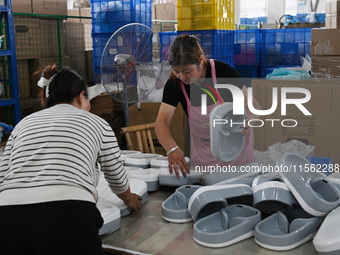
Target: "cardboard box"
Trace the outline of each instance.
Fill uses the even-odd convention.
[[[327,16],[325,20],[325,25],[326,29],[336,29],[340,28],[340,16]]]
[[[93,62],[93,50],[86,50],[85,53],[85,63],[86,80],[89,86],[90,85],[94,85],[94,79]]]
[[[32,9],[33,13],[38,14],[57,15],[67,16],[67,0],[31,0],[32,2]]]
[[[84,55],[85,49],[84,27],[84,23],[69,22],[65,22],[65,30],[66,50],[66,55],[71,56],[75,56]]]
[[[321,55],[340,55],[340,46],[339,42],[340,34],[340,29],[331,29],[315,28],[317,29],[312,29],[311,38],[311,54],[312,56]]]
[[[152,20],[155,19],[156,19],[156,5],[154,2],[152,5]]]
[[[151,123],[155,122],[158,114],[159,108],[161,103],[141,103],[140,110],[138,109],[136,104],[129,107],[129,120],[130,126]],[[170,130],[171,133],[178,146],[184,151],[184,120],[185,114],[181,106],[182,105],[178,105],[171,123]],[[152,135],[156,152],[157,153],[165,154],[165,150],[159,143],[156,134],[152,131]],[[135,146],[136,143],[136,138],[132,136],[132,141]]]
[[[18,82],[19,94],[20,100],[25,98],[30,97],[30,82],[29,71],[28,60],[17,60],[16,62],[17,66]],[[8,79],[9,75],[9,70],[10,68],[9,63],[6,59],[5,61],[0,61],[0,79]],[[10,88],[10,85],[2,82],[1,81],[2,85],[8,86],[6,88],[9,92]],[[4,98],[5,97],[5,93],[0,97],[0,98]]]
[[[80,14],[81,17],[86,17],[91,18],[91,19],[89,19],[81,18],[80,20],[81,23],[90,24],[91,24],[92,20],[91,11],[91,8],[81,8],[80,10],[79,8]]]
[[[40,98],[24,98],[26,99],[21,99],[20,101],[21,117],[23,118],[35,112],[39,111],[43,109]]]
[[[177,20],[177,9],[176,4],[172,3],[167,3],[163,4],[156,4],[156,19],[159,20]]]
[[[67,10],[68,14],[66,15],[71,16],[80,17],[80,9],[78,8],[74,9],[69,9]],[[79,18],[68,18],[67,21],[72,22],[81,22],[81,19]]]
[[[18,84],[19,90],[20,100],[26,98],[30,97],[30,80],[29,69],[28,60],[18,60],[17,63],[18,80]]]
[[[90,24],[84,23],[84,33],[85,47],[85,51],[88,50],[93,50],[93,39],[91,34],[92,32],[92,24]]]
[[[44,37],[41,33],[40,26],[40,20],[35,18],[27,17],[14,16],[13,20],[14,22],[14,32],[15,38],[16,52],[17,60],[26,59],[40,58],[42,56],[41,45],[43,43],[38,41],[40,40],[44,41]]]
[[[336,15],[340,14],[340,1],[338,0],[331,0],[330,2],[330,6],[329,13],[326,12],[326,14],[332,14]]]
[[[263,110],[271,108],[272,102],[272,91],[273,87],[277,87],[279,91],[278,95],[278,108],[273,114],[260,118],[266,123],[261,127],[254,128],[255,140],[255,149],[266,151],[269,146],[277,142],[286,142],[292,139],[299,140],[309,145],[315,146],[314,156],[323,157],[330,157],[334,159],[333,163],[340,164],[340,147],[331,145],[340,143],[340,137],[334,127],[340,123],[340,104],[338,99],[340,95],[340,88],[339,83],[335,82],[314,80],[308,81],[284,81],[262,80],[253,80],[252,85],[254,92]],[[309,90],[311,94],[311,100],[303,105],[306,109],[311,112],[312,116],[306,116],[294,105],[287,105],[287,114],[283,117],[280,111],[281,109],[280,91],[282,87],[291,87],[304,88]],[[304,97],[304,95],[293,93],[289,93],[288,98],[299,98]],[[272,128],[271,122],[266,122],[270,119],[278,119]],[[294,120],[298,123],[295,127],[284,127],[294,125],[293,121],[287,121],[288,119]],[[283,120],[285,125],[280,124]]]
[[[70,67],[74,70],[81,76],[82,76],[85,81],[86,79],[86,67],[85,54],[85,50],[83,54],[84,55],[75,56],[71,56],[70,59]]]
[[[61,20],[59,21],[60,31],[60,37],[59,39],[58,36],[58,21],[54,19],[40,19],[40,24],[41,34],[43,38],[43,46],[40,47],[42,58],[57,57],[59,56],[59,47],[58,43],[60,38],[60,41],[61,56],[65,56],[66,52],[66,44],[65,33],[63,27],[63,21]]]
[[[41,70],[41,71],[48,65],[55,65],[59,66],[59,60],[58,56],[53,58],[45,58],[35,59],[29,60],[29,64],[30,84],[30,89],[31,97],[38,97],[41,90],[41,89],[37,84],[38,80],[39,82],[40,76],[38,75],[34,75],[37,71]],[[70,66],[70,57],[66,56],[62,57],[62,66]]]
[[[32,5],[31,0],[13,0],[12,3],[12,9],[13,13],[32,13]]]
[[[91,108],[90,112],[91,112],[105,119],[105,115],[110,115],[114,113],[115,112],[124,111],[124,105],[114,100],[109,94],[105,93],[96,97],[91,100]]]
[[[340,78],[340,56],[312,56],[312,70],[311,68],[312,73],[312,77],[317,78],[338,79]]]

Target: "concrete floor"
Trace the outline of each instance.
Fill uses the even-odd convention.
[[[297,248],[290,251],[277,252],[265,249],[256,244],[253,237],[230,246],[222,248],[210,248],[204,247],[196,243],[193,238],[193,222],[181,224],[170,223],[162,219],[161,212],[161,203],[174,192],[176,188],[170,187],[162,187],[160,190],[150,193],[147,202],[138,214],[126,216],[121,219],[121,228],[117,231],[108,235],[102,236],[102,240],[103,244],[110,245],[121,248],[149,254],[174,255],[178,255],[183,254],[188,255],[192,254],[199,255],[204,255],[208,254],[213,255],[225,254],[239,255],[243,254],[252,255],[258,254],[269,255],[285,255],[292,254],[296,255],[301,254],[316,255],[318,254],[311,241],[308,242]]]

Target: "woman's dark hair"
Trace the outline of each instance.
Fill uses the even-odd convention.
[[[204,63],[206,65],[207,60],[201,47],[196,36],[184,34],[177,37],[172,43],[170,47],[168,57],[168,61],[171,66],[185,65],[200,64],[201,60],[201,57],[203,57]]]
[[[85,97],[88,97],[87,88],[87,84],[79,74],[73,70],[68,67],[63,67],[59,69],[56,65],[50,65],[46,66],[44,70],[35,73],[41,73],[41,77],[45,77],[47,79],[51,79],[48,90],[48,97],[46,97],[46,87],[44,87],[40,94],[42,104],[46,106],[47,108],[55,105],[61,103],[72,103],[75,98],[83,91],[85,91]]]

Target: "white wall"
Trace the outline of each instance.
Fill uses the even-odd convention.
[[[255,17],[262,17],[266,16],[266,0],[239,0],[240,2],[240,16],[241,18],[245,18],[250,17],[248,18]]]
[[[235,6],[238,5],[237,2],[239,2],[239,9],[240,8],[239,12],[241,18],[252,17],[259,17],[268,16],[268,23],[275,23],[275,20],[279,21],[278,20],[283,14],[287,14],[296,15],[298,8],[298,0],[235,0]],[[316,13],[324,13],[325,11],[326,0],[320,0],[318,8]],[[316,0],[310,0],[306,0],[306,6],[307,12],[310,12],[310,1],[315,5]],[[238,10],[235,7],[235,14]]]
[[[266,12],[267,18],[267,23],[273,23],[278,22],[279,18],[283,15],[285,14],[285,0],[266,0],[267,10],[267,14]]]

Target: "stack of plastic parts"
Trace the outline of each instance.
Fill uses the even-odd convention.
[[[219,211],[197,221],[194,225],[194,240],[198,243],[204,246],[217,248],[218,247],[224,247],[246,239],[254,235],[254,229],[256,225],[261,219],[261,212],[254,208],[246,205],[238,204],[227,206]]]
[[[130,156],[139,155],[137,154],[142,154],[142,152],[133,150],[121,150],[121,158],[125,163],[125,158]]]
[[[252,186],[253,194],[253,206],[258,209],[263,213],[272,214],[283,208],[291,208],[295,205],[298,205],[298,203],[278,173],[269,173],[267,174],[261,175],[254,179]]]
[[[325,218],[321,226],[313,240],[314,246],[318,253],[324,255],[331,255],[340,254],[340,240],[338,232],[340,228],[340,220],[339,222],[340,214],[340,207],[337,207],[328,214]],[[336,185],[336,186],[340,191],[340,172],[334,172],[326,178],[326,179]]]
[[[134,167],[124,166],[124,168],[126,172],[140,170],[141,171],[146,170],[144,168]]]
[[[177,223],[183,223],[192,221],[192,218],[189,212],[188,207],[188,202],[193,193],[198,189],[202,187],[203,186],[195,185],[185,185],[187,186],[182,186],[176,189],[175,192],[162,203],[162,218],[167,221]]]
[[[233,115],[233,103],[227,102],[229,103],[224,103],[215,107],[210,114],[210,127],[211,151],[214,157],[219,160],[223,162],[229,162],[235,159],[242,153],[244,146],[245,141],[245,137],[240,131],[242,130],[243,124],[246,119],[247,115],[245,109],[243,115]],[[224,124],[215,124],[216,119],[223,120]]]
[[[191,170],[189,175],[188,173],[186,177],[185,178],[180,170],[179,172],[180,177],[176,177],[174,170],[172,174],[169,173],[169,169],[167,168],[160,168],[159,173],[159,182],[161,186],[171,186],[178,187],[183,185],[196,184],[200,184],[202,179],[202,173]]]
[[[340,217],[340,208],[338,207],[329,213],[324,220],[320,228],[314,238],[313,241],[314,246],[318,253],[324,255],[331,255],[340,254],[340,239],[339,235],[340,223],[339,219]]]
[[[159,157],[155,158],[152,158],[150,161],[150,167],[153,168],[168,168],[169,163],[168,162],[168,158],[166,157]],[[190,161],[190,158],[186,157],[185,158],[186,161],[189,165]]]
[[[259,176],[259,173],[257,172],[250,172],[248,173],[243,174],[230,178],[229,178],[220,182],[213,184],[214,185],[218,185],[235,184],[243,184],[247,185],[251,187],[253,182],[255,178]]]
[[[256,225],[255,232],[255,239],[256,243],[263,247],[271,250],[275,250],[279,251],[288,250],[295,248],[308,241],[312,239],[320,226],[321,221],[319,217],[314,217],[307,213],[301,208],[297,208],[283,209],[261,221],[261,222]]]
[[[191,170],[187,177],[183,177],[183,173],[179,170],[180,177],[178,178],[176,177],[174,169],[172,174],[169,173],[168,162],[168,158],[166,157],[159,158],[161,157],[157,158],[151,159],[150,164],[152,168],[158,168],[159,170],[159,184],[162,186],[171,186],[178,187],[184,185],[197,184],[201,183],[202,175],[202,173]],[[185,158],[186,161],[189,165],[190,161],[190,158],[186,157]]]
[[[120,227],[120,221],[121,217],[120,210],[119,208],[113,205],[106,204],[100,203],[102,204],[97,204],[97,207],[100,212],[102,217],[104,221],[103,225],[100,229],[99,231],[99,235],[109,234],[119,229]]]
[[[120,211],[122,217],[128,215],[132,212],[132,209],[127,206],[120,198],[112,192],[106,180],[105,179],[104,174],[101,174],[100,177],[98,184],[96,188],[98,192],[98,199],[97,206],[101,207],[100,206],[101,204],[108,205],[112,205],[117,207],[121,210]],[[143,204],[147,201],[148,195],[147,189],[147,185],[144,181],[135,179],[130,179],[130,188],[132,193],[136,193],[137,194],[143,198],[142,203]]]
[[[281,169],[280,174],[286,184],[303,209],[310,214],[314,216],[324,216],[340,204],[340,192],[336,185],[327,179],[325,174],[317,172],[311,163],[304,157],[294,154],[286,153],[277,161],[277,166]]]
[[[150,161],[152,158],[163,157],[162,155],[158,154],[147,153],[143,153],[141,154],[127,156],[124,158],[124,162],[125,166],[138,167],[146,169],[146,168],[150,168]]]
[[[211,185],[223,182],[227,180],[231,180],[245,178],[253,176],[257,176],[260,171],[259,166],[257,162],[256,162],[241,166],[222,166],[214,172],[210,172],[204,175],[203,180],[204,185]],[[251,186],[251,182],[249,185]]]
[[[136,179],[141,180],[146,182],[148,191],[150,192],[155,191],[159,189],[159,170],[157,169],[152,168],[144,169],[140,169],[136,168],[138,169],[132,170],[134,169],[127,171],[127,173],[131,180],[132,179]]]

